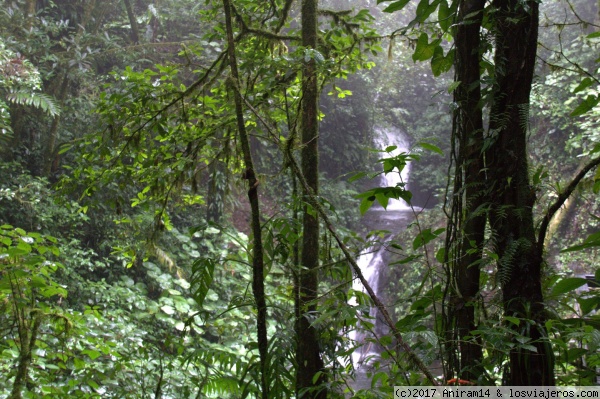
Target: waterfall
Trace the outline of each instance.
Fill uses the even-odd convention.
[[[386,211],[380,206],[374,206],[364,215],[363,222],[368,230],[377,229],[386,229],[391,233],[380,242],[370,241],[370,245],[358,257],[357,262],[363,275],[377,296],[385,286],[385,275],[387,271],[388,254],[387,247],[391,238],[406,226],[408,220],[411,216],[412,210],[404,200],[390,200]],[[377,337],[388,333],[388,328],[378,316],[378,310],[372,306],[369,313],[370,321],[375,326],[371,331],[367,331],[359,325],[350,334],[350,338],[362,346],[356,349],[352,355],[352,360],[355,368],[360,372],[364,365],[368,365],[371,359],[376,358],[383,349],[378,345],[364,342],[374,333]],[[376,127],[375,131],[376,135],[375,144],[379,149],[383,150],[392,145],[398,146],[392,153],[380,153],[385,157],[395,156],[408,151],[408,140],[400,130],[392,128],[386,128]],[[407,164],[401,174],[394,172],[382,175],[379,183],[380,187],[393,186],[408,182],[410,164]],[[355,291],[366,292],[360,281],[355,277],[352,287]],[[349,303],[356,306],[356,302],[353,297]]]
[[[398,147],[390,153],[381,153],[386,157],[393,157],[409,151],[409,144],[405,135],[397,129],[376,127],[374,143],[378,149],[384,150],[389,146],[394,145]],[[408,182],[410,170],[410,164],[409,162],[399,174],[395,171],[381,176],[380,186],[394,187],[399,184]],[[400,200],[390,199],[387,208],[389,210],[409,210],[410,208],[404,200]]]

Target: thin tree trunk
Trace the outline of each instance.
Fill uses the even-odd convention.
[[[555,385],[553,353],[548,342],[545,327],[544,306],[541,283],[542,253],[537,245],[533,217],[534,191],[530,184],[527,155],[527,138],[529,99],[535,65],[539,14],[539,3],[534,0],[496,0],[492,3],[496,11],[493,19],[496,45],[495,60],[496,79],[490,116],[490,146],[486,155],[490,194],[493,201],[489,217],[497,254],[499,258],[497,279],[502,287],[504,309],[505,315],[520,318],[522,322],[517,326],[511,323],[514,333],[531,339],[529,343],[535,347],[535,352],[523,347],[513,338],[515,348],[510,351],[510,370],[504,381],[508,385]]]
[[[455,228],[454,234],[455,240],[449,242],[445,252],[452,255],[450,265],[452,295],[449,313],[450,321],[447,328],[454,328],[455,332],[451,341],[458,345],[459,357],[454,356],[456,348],[450,348],[450,358],[447,379],[454,378],[456,372],[459,378],[474,381],[481,375],[480,364],[483,355],[480,343],[465,337],[476,328],[475,309],[479,292],[480,269],[486,220],[485,212],[480,209],[485,201],[483,190],[485,182],[483,154],[483,122],[481,98],[480,67],[481,54],[480,31],[485,0],[462,0],[459,4],[457,19],[455,26],[455,81],[460,83],[454,93],[454,100],[458,107],[454,113],[453,128],[455,141],[458,145],[452,201],[452,215],[449,222],[449,231]]]
[[[54,160],[56,156],[56,142],[61,119],[60,115],[56,115],[53,119],[50,129],[44,157],[44,163],[42,172],[44,176],[49,176],[52,171]],[[82,19],[78,25],[77,33],[75,37],[75,41],[79,42],[85,32],[86,27],[89,25],[96,4],[96,0],[83,1],[84,6]],[[65,69],[61,82],[60,80],[59,92],[57,98],[58,102],[62,105],[66,99],[69,82],[70,67],[65,65]]]
[[[52,172],[52,167],[56,154],[56,142],[58,135],[58,129],[60,125],[60,115],[55,115],[52,121],[45,153],[43,171],[43,176],[49,176]],[[67,68],[63,75],[59,90],[58,99],[59,104],[63,104],[66,98],[69,81],[68,77],[69,73],[69,69]]]
[[[19,324],[20,350],[16,374],[11,393],[8,399],[21,399],[23,389],[27,383],[28,371],[32,361],[32,352],[36,342],[39,329],[41,324],[42,318],[39,314],[35,313],[31,321],[31,327],[27,326],[27,321],[25,317],[23,317]]]
[[[131,37],[134,44],[139,44],[140,40],[139,30],[136,18],[130,0],[123,0],[124,2],[129,21],[130,21],[131,31]]]
[[[301,268],[299,272],[298,305],[300,316],[296,322],[296,336],[297,340],[296,355],[297,366],[296,379],[296,388],[299,393],[298,397],[323,398],[327,396],[326,390],[317,388],[324,382],[324,374],[315,379],[317,373],[322,372],[324,367],[319,348],[318,331],[310,322],[317,309],[316,302],[318,291],[319,235],[319,225],[318,216],[305,205],[303,211],[303,226],[301,260]],[[302,147],[301,154],[301,164],[302,172],[313,194],[318,195],[318,86],[315,59],[311,58],[303,63],[302,70],[301,136]],[[303,0],[301,9],[302,37],[302,45],[308,50],[317,48],[317,14],[318,0]],[[309,194],[304,190],[303,194],[306,200]]]
[[[25,26],[25,30],[30,30],[33,25],[34,20],[36,15],[36,6],[37,0],[27,0],[26,5],[26,15]]]
[[[245,177],[248,181],[248,196],[251,208],[251,225],[253,236],[252,261],[253,276],[252,287],[257,309],[257,332],[260,361],[261,395],[262,399],[268,399],[269,395],[268,374],[268,342],[266,320],[267,312],[264,288],[264,265],[258,194],[258,189],[259,182],[255,173],[250,146],[249,138],[245,128],[245,123],[243,115],[243,100],[239,88],[239,78],[235,50],[231,13],[231,5],[229,0],[223,0],[223,4],[225,13],[228,49],[228,55],[234,88],[234,97],[238,132],[241,144],[245,166]]]

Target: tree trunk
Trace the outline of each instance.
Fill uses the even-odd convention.
[[[60,124],[60,114],[53,117],[45,152],[43,170],[43,176],[47,177],[52,173],[54,161],[57,156],[56,143],[58,136],[58,131]],[[69,69],[68,66],[64,73],[61,81],[57,100],[59,104],[63,105],[66,98],[69,82]]]
[[[137,45],[140,41],[140,39],[139,30],[136,18],[130,0],[124,0],[124,2],[129,21],[130,21],[131,31],[131,36],[132,42]]]
[[[252,158],[249,138],[245,128],[245,123],[243,115],[243,101],[240,91],[240,81],[238,73],[233,32],[231,12],[231,5],[229,0],[223,0],[226,23],[228,54],[231,72],[231,77],[234,88],[234,97],[237,127],[243,154],[245,169],[244,178],[248,180],[248,196],[251,208],[251,225],[253,238],[252,255],[252,267],[253,273],[252,288],[257,310],[257,336],[260,361],[260,373],[261,399],[269,399],[268,364],[268,341],[266,320],[267,316],[267,311],[264,287],[264,261],[258,193],[259,182],[256,176]]]
[[[37,0],[27,0],[26,3],[26,11],[25,30],[29,31],[33,25],[35,19],[36,13],[36,6]]]
[[[35,347],[35,343],[37,339],[37,335],[41,324],[42,318],[38,313],[31,312],[33,316],[32,320],[28,320],[25,316],[21,317],[17,316],[21,319],[18,324],[20,347],[17,369],[11,393],[8,399],[22,399],[22,392],[27,383],[28,375],[28,371],[32,361],[32,352]],[[21,310],[23,315],[25,314],[25,310]]]
[[[316,303],[318,288],[319,236],[319,223],[317,215],[305,205],[303,212],[303,234],[302,238],[301,267],[298,282],[298,307],[300,315],[296,322],[297,347],[296,352],[297,369],[296,380],[296,388],[299,393],[298,397],[309,398],[325,398],[327,394],[325,390],[319,391],[317,387],[324,381],[323,376],[315,378],[316,374],[323,371],[323,362],[320,355],[318,333],[315,327],[311,325],[311,320],[316,310]],[[301,163],[302,172],[314,194],[318,196],[318,87],[316,65],[315,60],[311,58],[303,63],[302,70],[301,138],[302,142]],[[302,26],[302,45],[307,49],[317,49],[317,12],[318,0],[302,0],[301,20]],[[309,193],[304,189],[304,197],[308,202]]]
[[[488,176],[488,189],[493,200],[489,214],[492,233],[499,259],[497,279],[502,288],[505,315],[520,318],[520,325],[510,324],[516,334],[532,339],[528,343],[535,347],[535,352],[524,347],[514,339],[515,348],[510,351],[510,370],[504,381],[508,385],[551,385],[555,384],[553,371],[554,363],[553,354],[547,339],[541,281],[542,254],[536,242],[532,208],[535,201],[535,195],[529,180],[527,153],[527,137],[529,98],[535,64],[539,13],[538,1],[496,0],[492,4],[496,11],[493,17],[496,47],[495,60],[496,78],[493,89],[493,102],[490,115],[490,144],[486,153]]]
[[[483,155],[483,122],[481,98],[480,69],[481,52],[480,31],[485,0],[462,0],[459,5],[455,31],[455,81],[461,83],[454,92],[454,100],[458,107],[454,113],[453,128],[455,144],[459,145],[456,159],[452,213],[448,231],[454,234],[455,242],[450,241],[446,253],[452,254],[450,269],[453,292],[451,302],[449,327],[455,328],[454,338],[458,340],[460,356],[456,357],[454,347],[450,352],[448,379],[455,377],[455,371],[459,378],[474,381],[481,375],[480,364],[482,357],[481,343],[465,337],[476,328],[475,309],[479,292],[480,269],[486,219],[486,213],[481,209],[485,201],[483,190],[485,183]]]

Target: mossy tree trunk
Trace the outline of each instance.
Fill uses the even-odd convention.
[[[296,335],[297,339],[296,356],[297,365],[296,382],[296,388],[301,398],[326,398],[327,392],[318,388],[323,381],[323,377],[315,378],[316,374],[324,370],[319,348],[318,331],[310,322],[317,309],[316,302],[318,291],[319,235],[319,223],[318,216],[305,205],[303,211],[303,229],[299,276],[297,281],[298,303],[299,316],[296,321]],[[302,143],[301,158],[301,166],[302,172],[314,195],[318,195],[318,88],[316,62],[312,57],[302,65],[301,139]],[[302,45],[308,50],[317,48],[317,14],[318,0],[303,0],[301,9],[302,37]],[[304,189],[304,197],[307,202],[310,193]]]
[[[488,190],[492,199],[489,215],[492,234],[498,257],[498,280],[502,288],[505,315],[520,318],[520,325],[510,324],[516,336],[524,336],[530,339],[529,343],[535,347],[535,351],[524,348],[513,338],[516,347],[510,351],[510,370],[504,381],[508,385],[551,385],[555,383],[553,370],[554,366],[553,353],[547,339],[541,281],[543,246],[537,245],[533,215],[535,195],[529,179],[527,142],[529,99],[535,65],[539,16],[539,3],[534,0],[495,0],[492,5],[496,11],[493,17],[496,49],[495,56],[495,67],[496,75],[493,90],[493,102],[490,114],[489,145],[486,154],[488,177]]]
[[[247,132],[243,112],[243,100],[240,90],[240,84],[233,32],[232,15],[232,6],[229,0],[223,0],[226,23],[227,47],[227,53],[231,74],[231,83],[233,87],[237,128],[245,166],[244,178],[248,181],[248,196],[251,209],[252,251],[252,287],[257,313],[257,337],[260,362],[261,399],[269,399],[269,385],[268,376],[269,372],[268,361],[267,309],[265,296],[264,277],[264,256],[260,218],[260,211],[258,193],[259,180],[257,178],[253,162],[249,136]]]
[[[475,311],[479,293],[480,270],[485,233],[486,213],[483,209],[485,202],[484,188],[485,182],[483,151],[483,123],[480,75],[481,46],[480,33],[485,0],[460,0],[454,32],[456,49],[455,58],[455,81],[461,83],[454,92],[454,101],[457,107],[454,113],[453,130],[455,169],[451,216],[449,220],[448,237],[446,252],[449,256],[449,274],[452,283],[448,311],[448,325],[450,342],[455,343],[447,352],[449,356],[447,379],[455,377],[473,381],[481,374],[480,365],[482,354],[481,344],[466,336],[476,328]]]

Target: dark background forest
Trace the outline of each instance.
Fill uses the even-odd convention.
[[[442,385],[458,381],[480,385],[596,385],[600,377],[599,206],[600,178],[599,87],[600,3],[588,0],[394,0],[205,0],[16,0],[0,1],[0,374],[0,398],[389,398],[394,385]],[[382,251],[381,283],[373,287],[357,262],[361,253]],[[390,204],[403,199],[402,216]],[[384,176],[404,176],[389,186]]]

